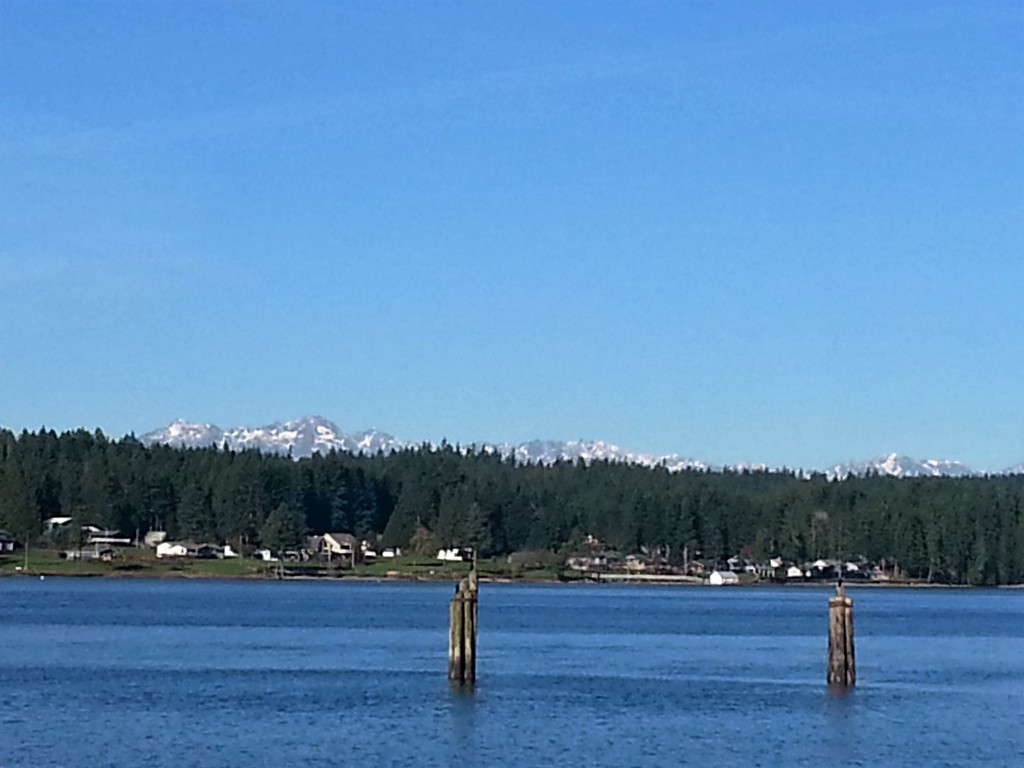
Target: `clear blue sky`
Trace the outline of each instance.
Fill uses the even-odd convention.
[[[953,457],[992,471],[1024,460],[1024,8],[1021,2],[302,2],[0,2],[0,423],[15,429],[99,427],[114,435],[148,431],[177,417],[229,427],[321,413],[348,430],[375,426],[413,440],[604,439],[634,450],[807,468],[898,450],[920,458]]]

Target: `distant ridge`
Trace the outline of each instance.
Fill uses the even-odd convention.
[[[850,475],[860,476],[874,474],[898,477],[936,477],[940,476],[955,477],[973,476],[981,474],[959,461],[942,459],[916,460],[907,456],[892,453],[888,455],[867,460],[849,462],[838,464],[826,471],[825,475],[842,479]]]
[[[179,419],[165,427],[142,435],[139,440],[147,445],[162,444],[184,447],[228,446],[232,450],[254,449],[270,453],[290,454],[296,458],[304,458],[316,453],[326,454],[332,450],[366,454],[387,453],[406,448],[409,444],[383,432],[368,430],[346,434],[333,422],[318,416],[308,416],[297,420],[275,423],[261,427],[240,427],[224,430],[215,425],[190,423]]]
[[[226,430],[211,424],[200,424],[177,420],[164,427],[142,435],[140,439],[145,445],[163,444],[181,447],[202,447],[227,445],[232,450],[255,449],[270,453],[289,454],[296,458],[308,457],[316,452],[324,454],[332,450],[366,454],[389,453],[418,445],[373,429],[346,434],[334,423],[320,416],[308,416],[298,420],[275,423],[261,427],[238,427]],[[673,471],[688,469],[711,469],[710,463],[674,455],[658,456],[630,452],[615,445],[600,441],[568,441],[535,440],[520,444],[482,444],[479,448],[514,457],[519,461],[548,464],[559,460],[588,462],[606,460],[665,467]]]
[[[226,446],[233,450],[251,449],[303,458],[316,453],[326,454],[332,450],[364,454],[389,453],[420,445],[375,429],[346,433],[335,423],[320,416],[307,416],[300,419],[274,423],[260,427],[239,427],[224,429],[212,424],[191,423],[180,419],[141,436],[140,440],[146,445],[163,444],[184,447]],[[699,459],[682,457],[675,454],[659,455],[633,452],[603,441],[585,441],[534,440],[518,444],[487,443],[477,447],[517,458],[519,462],[549,464],[558,461],[609,461],[630,463],[653,467],[662,466],[671,471],[724,469]],[[896,477],[963,477],[983,474],[958,461],[945,459],[917,460],[897,452],[865,460],[842,462],[822,471],[827,477],[840,479],[871,474]],[[732,470],[777,471],[763,464],[742,464],[728,466]],[[995,474],[1024,474],[1024,463],[1020,463]],[[805,475],[819,470],[806,470]]]

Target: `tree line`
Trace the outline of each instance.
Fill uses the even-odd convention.
[[[939,583],[1000,584],[1024,582],[1024,475],[948,478],[849,477],[843,481],[782,471],[681,471],[611,462],[524,463],[473,447],[423,445],[387,455],[364,456],[338,452],[295,460],[285,456],[217,448],[185,449],[159,445],[147,447],[131,436],[114,441],[98,431],[0,433],[0,526],[21,538],[39,538],[45,518],[63,516],[133,535],[163,529],[173,538],[261,545],[276,550],[297,546],[308,532],[340,531],[425,553],[438,546],[476,546],[484,557],[523,551],[578,552],[589,535],[624,553],[657,549],[678,564],[685,554],[717,562],[737,553],[760,560],[776,556],[799,563],[822,557],[895,562],[906,575]]]

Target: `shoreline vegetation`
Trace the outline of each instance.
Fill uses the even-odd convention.
[[[157,579],[202,579],[359,582],[431,582],[456,583],[470,571],[469,563],[443,563],[420,557],[402,557],[393,562],[345,567],[333,567],[320,563],[284,563],[238,558],[214,560],[176,558],[172,560],[155,558],[150,552],[127,553],[112,562],[65,560],[53,551],[39,550],[29,553],[27,566],[23,554],[0,555],[0,577],[142,578]],[[693,587],[711,586],[706,578],[672,574],[580,573],[566,569],[544,568],[518,568],[504,561],[488,560],[478,563],[481,582],[489,583],[671,585]],[[893,579],[884,581],[859,580],[846,585],[859,588],[892,588],[896,587],[962,589],[971,586],[930,583],[919,579]],[[814,588],[831,588],[835,580],[817,579],[803,581],[763,579],[744,579],[734,586]],[[1009,584],[1002,588],[1024,589],[1024,584]]]
[[[449,568],[431,557],[448,550],[477,552],[489,578],[534,580],[587,579],[581,572],[608,572],[649,573],[698,577],[717,571],[740,584],[750,581],[746,569],[772,583],[782,570],[823,582],[839,573],[906,584],[998,586],[1024,583],[1024,475],[906,478],[871,475],[840,478],[789,470],[681,470],[606,461],[528,462],[475,446],[425,445],[388,454],[316,453],[304,459],[217,447],[187,449],[142,443],[131,435],[115,441],[98,431],[19,433],[0,429],[0,551],[11,559],[0,564],[0,573],[17,572],[19,551],[30,550],[27,571],[53,574],[262,576],[266,573],[334,577],[337,563],[323,563],[323,556],[347,556],[353,570],[342,578],[445,578]],[[174,546],[176,555],[203,561],[164,563],[132,545]],[[213,563],[217,551],[248,558]],[[58,551],[77,561],[88,556],[89,562],[57,563]],[[389,556],[401,553],[414,559],[400,562]],[[324,550],[327,535],[336,540]]]

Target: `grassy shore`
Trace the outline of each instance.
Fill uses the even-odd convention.
[[[124,550],[110,562],[95,560],[65,560],[52,550],[36,550],[29,553],[28,560],[20,553],[0,557],[0,576],[30,575],[97,577],[202,578],[356,578],[454,581],[469,573],[469,563],[442,563],[427,557],[405,557],[347,568],[334,563],[314,562],[291,562],[273,563],[243,558],[209,559],[173,558],[158,559],[149,550]],[[551,567],[515,567],[503,561],[486,560],[477,564],[481,577],[499,580],[552,581],[567,578]]]
[[[31,550],[27,562],[23,553],[0,555],[0,576],[49,576],[127,578],[134,577],[157,578],[308,579],[456,581],[469,573],[469,563],[445,563],[426,556],[406,556],[348,568],[335,563],[313,562],[293,562],[271,563],[247,558],[209,559],[173,558],[159,559],[149,550],[125,548],[110,562],[95,560],[65,560],[52,550]],[[583,582],[596,579],[549,564],[511,564],[502,558],[478,562],[478,571],[482,580],[536,582]],[[665,577],[614,573],[604,575],[598,580],[604,583],[664,583],[699,585],[703,581],[693,577]],[[929,584],[922,581],[897,580],[881,582],[852,582],[859,587],[949,587],[958,585]],[[796,582],[786,586],[821,586],[827,582]],[[766,585],[779,586],[778,582],[744,582],[743,586]],[[1009,585],[1020,589],[1024,585]]]

